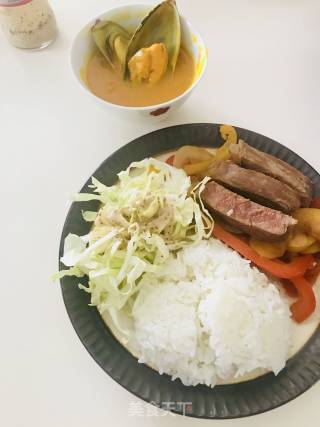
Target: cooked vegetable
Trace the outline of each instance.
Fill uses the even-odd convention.
[[[169,165],[173,166],[175,155],[173,155],[169,156],[166,160],[166,163]]]
[[[293,213],[293,217],[298,220],[298,224],[303,227],[306,232],[314,237],[318,240],[320,240],[320,209],[314,208],[300,208]]]
[[[320,274],[320,258],[315,258],[314,263],[312,268],[307,271],[304,277],[308,280],[308,282],[312,284],[313,286],[317,280]]]
[[[232,144],[236,144],[237,142],[237,133],[235,129],[231,126],[227,125],[221,125],[220,128],[220,133],[225,142],[221,147],[219,147],[214,156],[214,162],[218,162],[226,160],[229,160],[231,156],[230,151],[229,149]]]
[[[233,127],[229,125],[221,125],[220,128],[220,133],[223,140],[230,144],[228,145],[237,143],[237,133],[234,127]]]
[[[188,145],[180,147],[175,154],[173,166],[177,168],[184,168],[184,166],[189,164],[212,160],[213,159],[213,155],[209,153],[209,151],[202,147],[194,146],[186,146]]]
[[[289,263],[284,263],[280,261],[274,261],[260,256],[245,242],[238,237],[226,231],[221,227],[215,223],[213,231],[213,235],[220,240],[236,251],[241,255],[255,264],[267,273],[271,274],[279,278],[286,278],[290,279],[296,277],[304,275],[307,270],[312,266],[314,260],[311,255],[305,255],[294,258],[294,260]]]
[[[297,277],[292,279],[291,280],[292,284],[294,285],[298,293],[298,300],[292,304],[290,308],[292,313],[292,316],[295,321],[299,323],[303,321],[309,317],[314,311],[316,306],[316,299],[311,284],[303,277]]]
[[[292,298],[297,298],[298,294],[297,290],[293,284],[289,279],[281,279],[281,283],[282,287],[285,291],[288,296]]]
[[[220,133],[225,142],[221,147],[216,150],[215,154],[211,154],[209,151],[202,147],[192,146],[183,146],[176,152],[173,165],[178,168],[183,168],[188,175],[200,175],[205,176],[208,169],[213,162],[219,162],[223,160],[228,160],[230,156],[229,148],[231,144],[237,143],[237,132],[232,126],[226,125],[220,125]]]
[[[311,208],[315,208],[320,209],[320,197],[317,197],[313,199],[310,205]]]
[[[259,255],[266,258],[271,259],[279,258],[283,256],[286,250],[287,242],[285,241],[278,242],[274,243],[263,241],[253,238],[251,238],[249,242],[251,248],[255,250]]]
[[[313,237],[298,229],[296,229],[289,238],[287,243],[287,247],[288,251],[295,253],[299,253],[304,251],[307,249],[316,242],[316,239]]]
[[[206,170],[207,171],[210,166],[213,162],[212,158],[211,160],[209,160],[201,162],[189,164],[184,166],[184,169],[188,176],[195,175],[203,174]]]
[[[315,254],[320,252],[320,242],[318,241],[317,241],[314,243],[306,249],[302,251],[301,252],[301,253],[306,254]]]

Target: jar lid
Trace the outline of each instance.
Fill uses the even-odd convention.
[[[24,5],[31,2],[33,0],[0,0],[0,6],[5,7],[14,7]]]

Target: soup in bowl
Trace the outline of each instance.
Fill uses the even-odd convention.
[[[71,52],[71,63],[73,71],[78,81],[88,94],[107,107],[121,113],[139,112],[151,118],[164,116],[180,106],[188,97],[202,77],[207,66],[207,49],[199,33],[179,14],[173,1],[168,0],[155,7],[148,5],[127,5],[112,9],[92,20],[79,32],[74,41]]]

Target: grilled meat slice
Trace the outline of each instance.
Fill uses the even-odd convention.
[[[206,186],[204,190],[201,194],[202,199],[208,208],[221,217],[227,222],[254,237],[271,242],[284,239],[288,231],[290,226],[296,224],[296,220],[289,216],[279,211],[260,205],[245,198],[225,188],[214,181],[210,181]]]
[[[269,154],[260,151],[240,140],[238,144],[233,144],[230,146],[231,158],[234,162],[246,168],[260,172],[270,176],[288,185],[300,194],[302,206],[309,206],[313,192],[312,181],[295,168],[287,163]]]
[[[286,184],[262,173],[243,168],[230,161],[224,161],[212,166],[208,171],[207,174],[219,183],[239,193],[244,196],[264,205],[287,212],[293,211],[297,209],[301,206],[299,194]]]

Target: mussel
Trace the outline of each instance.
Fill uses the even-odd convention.
[[[115,70],[120,73],[124,79],[129,79],[137,83],[155,83],[160,80],[167,71],[174,72],[180,49],[181,37],[180,20],[178,11],[174,0],[166,0],[154,8],[143,20],[131,37],[128,32],[117,23],[110,21],[104,21],[96,23],[92,29],[93,38],[97,46],[104,56]]]
[[[115,71],[124,75],[127,51],[131,36],[123,27],[112,21],[97,21],[92,28],[92,33],[95,43],[100,51]]]

